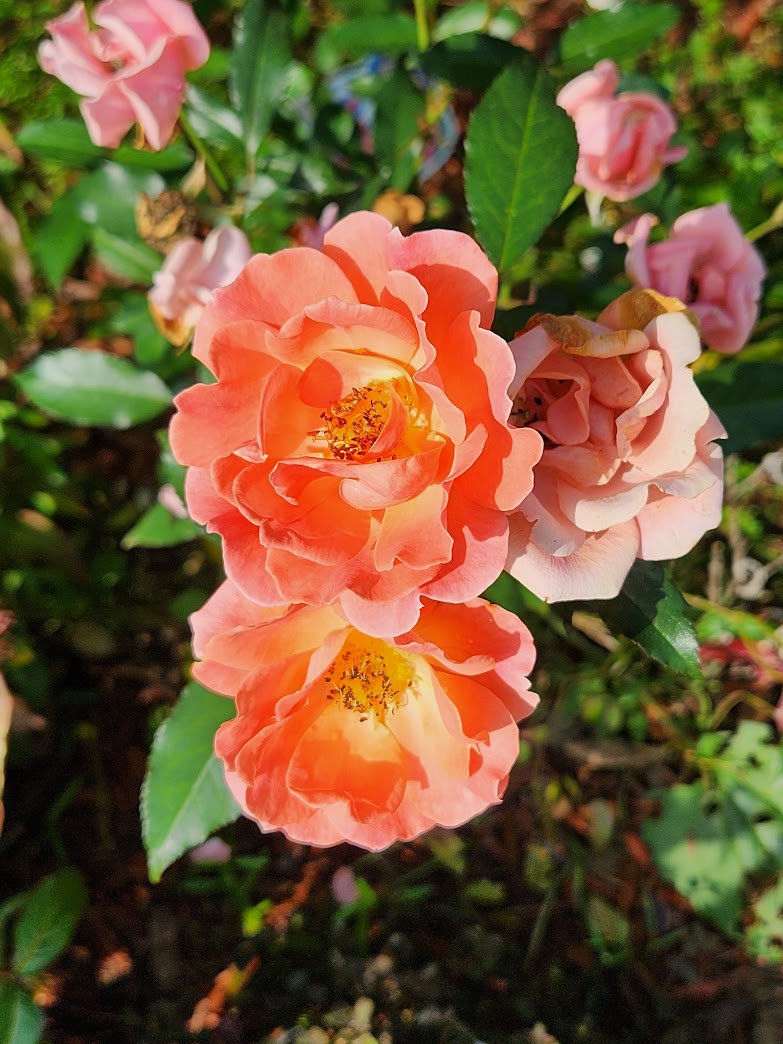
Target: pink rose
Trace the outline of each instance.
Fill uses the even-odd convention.
[[[508,512],[516,508],[533,486],[533,467],[543,448],[539,434],[508,427],[513,358],[506,342],[490,331],[498,274],[473,240],[457,231],[429,230],[404,237],[377,213],[357,212],[339,221],[325,236],[323,252],[301,247],[255,256],[232,285],[217,292],[197,325],[193,353],[218,379],[180,392],[170,430],[173,455],[190,468],[186,485],[190,514],[222,537],[226,572],[249,598],[265,606],[294,602],[324,605],[338,599],[348,619],[368,634],[400,634],[416,625],[422,595],[454,603],[476,596],[499,576],[508,552]]]
[[[686,213],[674,221],[668,241],[648,244],[649,233],[658,220],[652,214],[645,214],[616,232],[614,241],[627,243],[629,248],[625,263],[628,276],[640,287],[653,289],[682,300],[699,319],[702,338],[707,345],[725,354],[735,354],[745,345],[758,316],[758,304],[766,268],[759,252],[745,237],[726,203],[721,203]]]
[[[203,242],[193,237],[187,237],[177,242],[169,252],[162,267],[153,278],[153,288],[147,295],[155,323],[164,335],[175,344],[181,345],[188,341],[205,307],[212,299],[213,290],[228,285],[236,278],[252,256],[252,250],[245,234],[235,226],[222,226],[212,230]]]
[[[511,388],[517,425],[535,428],[545,437],[545,450],[534,472],[534,488],[512,518],[507,570],[540,597],[552,602],[580,598],[610,598],[617,595],[635,559],[660,560],[682,556],[720,519],[722,496],[722,452],[713,440],[726,434],[701,395],[688,366],[700,353],[699,337],[682,304],[651,291],[629,291],[607,307],[595,323],[577,316],[537,315],[511,344],[518,370]]]
[[[235,699],[237,714],[217,731],[214,750],[224,765],[227,784],[245,814],[265,831],[281,830],[295,842],[327,847],[344,841],[377,851],[397,840],[410,840],[436,825],[456,827],[500,801],[519,752],[518,720],[529,716],[538,702],[528,680],[536,656],[531,634],[518,617],[479,598],[455,605],[425,599],[414,630],[395,637],[371,637],[349,623],[336,605],[263,607],[249,600],[228,580],[191,619],[197,663],[192,673],[204,685]]]
[[[643,91],[616,92],[619,81],[617,66],[611,60],[602,60],[593,69],[575,78],[558,93],[557,102],[575,122],[579,148],[575,183],[618,202],[633,199],[652,188],[658,181],[664,166],[680,161],[688,153],[685,147],[668,147],[677,125],[670,108],[654,94]]]
[[[199,68],[207,61],[210,48],[207,36],[187,3],[175,0],[104,0],[92,11],[91,20],[98,28],[91,31],[84,4],[78,1],[65,15],[46,23],[53,40],[43,42],[39,49],[39,61],[45,71],[56,76],[83,97],[80,108],[92,141],[101,146],[117,147],[133,124],[138,122],[152,150],[161,150],[170,140],[183,100],[185,88],[185,72]]]

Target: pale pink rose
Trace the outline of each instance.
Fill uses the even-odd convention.
[[[45,71],[57,77],[83,97],[80,108],[91,138],[98,146],[117,147],[133,124],[138,122],[150,147],[156,151],[162,149],[171,138],[184,97],[186,72],[199,68],[207,61],[210,48],[207,36],[187,3],[176,0],[104,0],[91,11],[91,20],[97,28],[91,30],[84,4],[79,1],[64,15],[45,24],[53,39],[42,42],[39,49],[39,61]]]
[[[634,290],[623,295],[604,310],[595,323],[579,317],[536,316],[511,344],[518,370],[511,387],[516,425],[536,428],[545,438],[542,461],[534,468],[534,488],[512,518],[507,570],[538,596],[549,601],[615,597],[636,558],[659,560],[681,557],[720,520],[722,497],[722,452],[713,440],[726,434],[699,391],[688,366],[700,353],[699,335],[680,302],[649,291]]]
[[[190,337],[205,307],[212,299],[214,290],[228,285],[237,277],[252,256],[252,250],[245,234],[235,226],[220,226],[210,232],[203,242],[193,237],[187,237],[177,242],[169,252],[162,267],[153,278],[153,287],[148,296],[151,311],[157,325],[167,338],[176,344],[185,344]]]
[[[676,120],[667,104],[651,92],[639,91],[616,93],[619,81],[618,67],[611,60],[602,60],[593,69],[575,78],[558,93],[557,102],[575,122],[579,147],[575,183],[618,202],[633,199],[652,188],[657,182],[665,165],[680,161],[688,153],[685,147],[670,147],[669,143],[677,128]]]
[[[683,214],[674,222],[668,240],[652,244],[648,242],[650,231],[658,220],[651,214],[645,214],[616,232],[614,241],[628,244],[626,270],[635,285],[681,299],[698,318],[703,341],[709,346],[724,354],[735,354],[746,344],[758,316],[758,304],[766,269],[760,254],[746,238],[726,204],[720,203]]]

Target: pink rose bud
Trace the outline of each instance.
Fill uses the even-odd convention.
[[[185,89],[185,73],[198,68],[206,62],[210,48],[208,38],[189,5],[180,0],[104,0],[95,7],[91,17],[97,29],[91,30],[84,4],[78,1],[65,15],[46,23],[53,40],[43,42],[39,49],[39,61],[45,71],[57,77],[83,97],[80,108],[92,141],[99,146],[117,147],[133,124],[138,122],[149,146],[157,152],[170,141],[183,101]]]
[[[688,153],[684,147],[669,147],[669,143],[678,126],[669,107],[654,94],[642,90],[616,93],[619,81],[617,66],[611,60],[602,60],[594,69],[575,78],[558,93],[557,102],[574,120],[579,146],[575,183],[615,201],[625,201],[643,194],[657,184],[664,166],[680,161]]]
[[[537,315],[510,345],[518,368],[510,389],[514,400],[513,423],[539,431],[545,438],[544,454],[534,469],[534,488],[512,517],[507,570],[541,598],[550,601],[616,597],[636,558],[652,561],[680,558],[720,521],[723,489],[722,453],[715,441],[726,434],[696,385],[689,366],[701,353],[697,331],[682,303],[649,290],[631,290],[610,304],[593,323],[578,316]]]
[[[203,242],[193,237],[187,237],[177,242],[169,252],[162,267],[153,277],[153,287],[148,296],[151,312],[158,328],[173,343],[179,345],[187,342],[205,307],[211,301],[213,290],[226,286],[236,278],[252,256],[252,250],[245,234],[234,226],[222,226],[212,230]]]
[[[735,354],[745,345],[758,316],[758,303],[766,270],[760,254],[746,238],[726,204],[722,203],[687,212],[674,222],[668,240],[652,244],[648,242],[651,229],[658,221],[652,214],[644,214],[615,233],[615,241],[628,244],[626,271],[635,284],[682,300],[698,318],[702,339],[708,346],[726,354]]]

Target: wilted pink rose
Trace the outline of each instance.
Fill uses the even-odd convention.
[[[213,290],[226,286],[236,278],[252,256],[252,250],[245,234],[235,226],[222,226],[212,230],[203,242],[193,237],[187,237],[177,242],[169,252],[162,267],[153,278],[153,288],[148,295],[149,304],[156,323],[165,336],[175,344],[185,344],[190,337],[206,305],[211,301]]]
[[[669,143],[677,128],[676,120],[667,104],[651,92],[635,91],[616,93],[619,81],[618,67],[611,60],[602,60],[593,69],[575,78],[558,93],[557,102],[575,122],[579,148],[575,183],[618,202],[633,199],[652,188],[657,182],[665,165],[680,161],[688,153],[685,147],[670,147]]]
[[[536,656],[530,631],[514,614],[478,598],[456,605],[425,600],[414,630],[396,637],[372,638],[350,624],[337,605],[262,607],[248,599],[228,580],[191,619],[197,663],[192,672],[204,685],[236,699],[237,715],[218,729],[214,749],[224,764],[228,786],[242,808],[264,831],[281,830],[293,841],[325,847],[346,841],[373,851],[399,840],[409,840],[438,824],[454,828],[500,801],[519,751],[518,720],[531,714],[538,700],[527,681]]]
[[[39,49],[39,61],[45,71],[56,76],[83,97],[80,108],[92,141],[101,146],[117,147],[133,124],[138,122],[150,147],[157,152],[170,140],[184,97],[186,72],[200,67],[207,61],[210,48],[208,38],[189,5],[181,0],[102,0],[91,13],[91,20],[98,28],[91,30],[84,4],[78,1],[65,15],[46,23],[53,40],[43,42]]]
[[[697,388],[688,366],[701,352],[697,331],[680,302],[649,291],[628,291],[609,306],[594,323],[580,317],[536,316],[511,344],[518,370],[511,388],[517,425],[536,428],[545,438],[544,454],[534,470],[534,488],[512,519],[508,571],[539,596],[549,601],[615,597],[636,558],[660,560],[682,556],[720,519],[722,498],[722,453],[713,440],[726,434]]]
[[[626,260],[627,274],[638,286],[681,299],[699,319],[702,338],[707,345],[725,354],[735,354],[745,345],[758,316],[758,304],[766,268],[759,252],[745,237],[726,203],[722,203],[685,213],[674,222],[668,240],[649,245],[650,230],[658,221],[652,214],[644,214],[615,233],[615,241],[627,243],[629,248]]]

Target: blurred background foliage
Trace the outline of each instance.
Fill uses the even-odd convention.
[[[773,715],[783,681],[783,459],[783,236],[773,215],[783,199],[783,11],[779,5],[715,0],[656,5],[627,1],[620,11],[654,9],[657,27],[585,48],[567,27],[600,14],[578,0],[429,3],[431,47],[418,59],[411,5],[383,0],[289,0],[263,9],[281,27],[256,148],[241,115],[232,45],[232,28],[242,5],[204,0],[195,7],[214,44],[209,64],[192,75],[185,112],[189,127],[161,154],[97,149],[85,134],[72,93],[36,66],[43,24],[67,4],[0,0],[0,199],[19,225],[22,247],[9,246],[0,265],[0,482],[0,600],[9,625],[1,636],[2,672],[16,700],[8,757],[4,829],[0,842],[0,1042],[293,1041],[588,1043],[774,1042],[783,1038],[783,757]],[[492,595],[524,617],[537,638],[541,707],[523,729],[522,750],[503,805],[456,832],[440,831],[380,855],[301,849],[239,820],[220,831],[222,843],[179,861],[152,888],[141,840],[138,799],[151,740],[188,678],[188,617],[220,582],[219,547],[180,512],[183,474],[167,451],[165,428],[170,397],[194,378],[194,361],[155,330],[145,296],[163,249],[139,215],[138,198],[182,191],[191,227],[203,232],[230,208],[258,251],[288,247],[334,201],[342,213],[383,203],[400,225],[470,227],[462,183],[464,130],[481,93],[520,45],[547,62],[558,85],[607,54],[618,59],[626,82],[667,94],[690,153],[646,198],[606,206],[597,228],[578,196],[505,274],[496,329],[510,337],[535,310],[595,314],[628,285],[613,228],[649,208],[668,223],[685,210],[727,199],[746,233],[756,229],[769,272],[753,344],[731,361],[707,352],[700,361],[704,394],[731,415],[725,522],[673,571],[687,608],[660,571],[655,610],[687,623],[685,643],[675,647],[634,602],[551,608],[502,580]],[[62,379],[74,364],[90,396],[70,397]],[[206,170],[194,163],[202,145],[210,152]],[[344,105],[346,90],[364,128]]]

